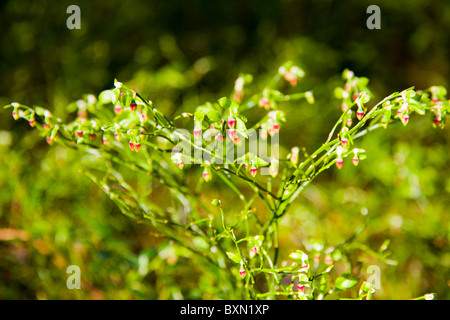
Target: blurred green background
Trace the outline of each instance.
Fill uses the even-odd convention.
[[[450,2],[426,0],[372,1],[222,1],[97,1],[3,1],[0,6],[0,106],[15,101],[28,105],[42,105],[62,118],[67,117],[66,105],[90,93],[95,94],[112,87],[115,77],[149,98],[168,116],[192,110],[198,105],[230,94],[240,72],[255,74],[255,87],[261,89],[285,60],[294,60],[306,73],[297,90],[314,90],[317,104],[286,107],[290,122],[282,129],[281,141],[288,148],[296,144],[312,151],[323,142],[340,113],[340,103],[332,97],[333,89],[342,84],[341,73],[346,67],[370,79],[370,86],[377,101],[395,91],[414,86],[421,90],[437,84],[449,88]],[[84,166],[79,153],[57,146],[49,147],[25,121],[14,122],[9,111],[1,109],[0,122],[0,299],[145,299],[216,298],[208,280],[202,277],[200,284],[185,280],[202,268],[191,263],[180,250],[176,255],[170,243],[154,234],[153,230],[124,217],[103,192],[78,171]],[[391,240],[392,259],[398,261],[398,266],[380,265],[382,290],[377,291],[375,299],[408,299],[429,292],[436,292],[438,299],[450,299],[450,266],[448,206],[450,202],[449,129],[434,130],[428,117],[413,117],[406,129],[398,124],[372,134],[358,142],[367,152],[368,157],[356,168],[346,164],[341,171],[330,170],[318,178],[296,202],[282,224],[281,243],[287,252],[314,238],[333,245],[349,237],[362,221],[361,211],[367,210],[370,223],[357,241],[377,249],[386,238]],[[65,269],[72,264],[80,265],[83,290],[67,290]],[[381,30],[368,30],[366,9],[373,3],[381,8]],[[66,8],[72,4],[81,7],[81,30],[68,30]]]

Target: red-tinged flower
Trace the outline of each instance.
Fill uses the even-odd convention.
[[[353,163],[356,167],[358,165],[359,161],[359,157],[356,155],[355,155],[352,160]]]
[[[342,112],[346,112],[348,110],[348,106],[345,102],[341,104],[341,108]]]
[[[77,112],[77,116],[80,118],[85,119],[87,118],[87,114],[86,110],[80,110]]]
[[[259,106],[266,108],[270,107],[271,101],[264,97],[261,97],[258,102]]]
[[[289,71],[288,71],[283,74],[285,80],[289,82],[292,86],[295,86],[298,82],[298,78]]]
[[[298,284],[297,287],[298,291],[302,293],[304,292],[305,286],[305,285]]]
[[[314,260],[315,262],[319,262],[320,260],[320,254],[315,254],[314,256]]]
[[[108,144],[109,142],[109,140],[105,137],[102,138],[102,143],[104,144]]]
[[[142,122],[146,122],[148,119],[148,115],[144,113],[141,115]]]
[[[211,180],[211,174],[209,170],[205,168],[205,169],[202,174],[203,179],[207,182]]]
[[[230,129],[233,129],[236,123],[236,120],[232,117],[230,116],[227,121],[227,124]]]
[[[409,121],[410,117],[408,114],[406,114],[401,117],[401,121],[405,127]]]
[[[92,140],[94,140],[96,138],[96,134],[92,133],[93,134],[89,134],[89,138]]]
[[[270,173],[273,178],[275,178],[277,175],[279,170],[278,169],[276,166],[270,166]]]
[[[240,102],[242,99],[244,95],[243,91],[236,91],[233,96],[233,98],[236,102]]]
[[[344,162],[342,158],[337,158],[336,161],[336,165],[338,169],[340,169],[344,166],[343,165]]]
[[[355,93],[352,95],[353,100],[356,100],[358,98],[359,94]]]
[[[250,173],[252,177],[255,177],[257,174],[258,169],[254,166],[253,165],[250,169]]]
[[[180,170],[183,169],[184,165],[184,162],[181,160],[180,159],[177,163],[177,167],[178,166]]]
[[[210,124],[210,128],[212,136],[213,135],[215,135],[216,131],[216,129],[214,125],[212,124]]]
[[[442,120],[438,119],[433,119],[432,121],[433,123],[433,125],[434,127],[438,126],[436,127],[441,127],[442,123]]]
[[[440,100],[437,98],[432,98],[432,102],[434,103],[438,103]]]
[[[44,130],[45,128],[46,130],[50,128],[49,127],[46,123],[43,123]]]
[[[139,143],[135,144],[135,146],[134,151],[138,152],[140,149],[141,145],[142,144]]]
[[[246,273],[245,269],[241,268],[239,271],[239,276],[240,274],[241,278],[245,278],[246,274]]]
[[[298,78],[296,76],[292,76],[289,80],[289,82],[292,86],[296,86],[298,82]]]
[[[346,148],[348,147],[348,141],[344,136],[340,141],[343,147]]]
[[[344,86],[344,90],[349,91],[350,91],[351,87],[350,84],[345,84]]]
[[[277,131],[281,128],[280,127],[279,123],[274,123],[272,126],[273,129]]]
[[[328,257],[325,257],[324,262],[329,265],[330,264],[334,263],[333,262],[333,260],[330,256],[326,256]]]
[[[30,119],[29,122],[30,126],[33,127],[35,126],[35,120],[34,119]]]
[[[80,137],[83,136],[83,130],[77,130],[76,132],[76,136]]]
[[[230,130],[226,130],[228,131],[228,135],[229,135],[232,140],[233,138],[233,142],[236,135],[236,130],[234,129],[228,129]]]
[[[130,149],[133,151],[135,150],[135,146],[133,142],[130,141],[129,144]]]
[[[120,139],[120,134],[118,133],[114,133],[114,138],[119,141]]]
[[[199,139],[201,135],[201,131],[202,133],[201,129],[194,129],[193,134],[194,134],[194,138],[197,139]]]
[[[223,142],[224,138],[224,134],[223,136],[220,132],[216,137],[216,139],[219,143]]]
[[[234,144],[239,145],[241,145],[241,141],[237,135],[235,135],[233,140],[234,142]]]
[[[124,108],[120,105],[118,104],[114,106],[114,110],[116,114],[118,114],[122,113],[123,109]]]
[[[349,128],[352,124],[352,118],[350,117],[346,119],[346,124]]]
[[[251,248],[249,252],[250,259],[251,258],[253,258],[258,252],[258,248],[255,246]]]
[[[12,117],[13,115],[14,120],[18,120],[19,118],[19,116],[17,110],[13,110],[12,113]]]
[[[52,145],[54,141],[53,140],[51,137],[46,137],[46,140],[49,145]]]
[[[363,118],[364,114],[364,110],[360,109],[358,109],[356,113],[356,115],[359,121],[360,120]]]
[[[132,111],[136,111],[137,109],[137,105],[135,101],[132,101],[130,104],[130,108]]]
[[[260,131],[260,135],[261,139],[265,140],[266,138],[267,140],[268,135],[268,131],[265,129],[261,129]]]

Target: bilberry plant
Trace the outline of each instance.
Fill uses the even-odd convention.
[[[300,146],[288,146],[289,155],[281,157],[279,153],[279,136],[287,119],[282,103],[289,101],[304,101],[309,104],[316,103],[312,91],[285,94],[275,88],[279,86],[296,86],[306,74],[301,68],[289,62],[282,66],[261,92],[251,94],[252,76],[244,73],[238,77],[229,96],[201,105],[191,112],[170,118],[135,90],[116,80],[112,89],[101,92],[98,97],[89,95],[75,103],[77,113],[70,122],[64,122],[46,109],[38,106],[30,107],[14,102],[4,107],[11,108],[14,119],[24,119],[37,129],[49,144],[58,143],[77,150],[88,157],[85,174],[107,194],[123,213],[138,222],[149,223],[174,245],[186,248],[192,258],[200,262],[204,271],[221,289],[220,298],[269,299],[280,297],[295,299],[323,299],[353,288],[359,288],[352,296],[356,299],[371,299],[375,292],[374,285],[360,277],[352,276],[350,266],[338,274],[333,267],[340,261],[345,261],[347,247],[362,229],[358,229],[352,239],[327,247],[315,242],[306,249],[293,251],[283,263],[279,261],[279,224],[301,192],[322,172],[333,167],[340,169],[349,161],[356,167],[366,156],[366,151],[356,144],[360,138],[375,130],[397,122],[408,125],[412,114],[431,114],[433,127],[443,128],[450,105],[445,87],[434,86],[426,90],[406,89],[400,92],[395,92],[368,108],[368,104],[373,98],[366,77],[357,77],[351,70],[344,70],[342,87],[335,88],[334,95],[340,101],[341,115],[331,129],[323,144],[309,154]],[[201,190],[206,184],[217,183],[235,193],[239,202],[230,204],[233,214],[223,212],[228,202],[218,194],[213,198],[203,195]],[[246,116],[254,108],[261,108],[266,114],[249,128]],[[366,248],[382,262],[390,263],[387,242],[377,251]],[[257,203],[261,203],[266,208],[264,215],[256,211],[261,210]],[[418,299],[429,299],[434,294],[426,294]],[[158,198],[158,194],[164,195],[162,201]],[[268,140],[271,148],[267,153]]]

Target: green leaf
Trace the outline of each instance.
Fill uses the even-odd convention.
[[[224,108],[228,108],[229,107],[231,103],[230,99],[226,97],[223,97],[218,100],[219,105]]]
[[[194,113],[195,121],[203,121],[205,114],[204,110],[202,109],[199,110],[197,107],[197,111]]]
[[[209,120],[213,123],[220,122],[221,120],[221,113],[219,111],[212,109],[206,113],[206,114]]]
[[[232,114],[238,114],[239,105],[236,103],[238,102],[232,101],[230,107]]]
[[[115,103],[116,99],[116,97],[115,93],[111,90],[106,90],[102,92],[101,92],[98,98],[98,101],[102,104],[104,104]]]
[[[335,287],[339,290],[345,290],[349,289],[353,287],[359,282],[359,278],[355,278],[351,279],[344,275],[340,275],[336,280]]]
[[[296,251],[290,254],[289,256],[291,259],[298,260],[306,260],[308,256],[302,251],[300,250],[296,250]]]
[[[226,252],[226,254],[230,260],[231,260],[235,263],[240,263],[241,261],[240,257],[235,254],[230,252]]]
[[[256,167],[257,168],[269,165],[270,164],[261,158],[257,157],[255,157],[254,164]]]

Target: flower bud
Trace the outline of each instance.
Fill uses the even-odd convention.
[[[236,102],[240,102],[242,99],[244,95],[243,91],[235,91],[234,96],[233,94],[233,98]]]
[[[220,133],[216,136],[216,140],[220,143],[222,143],[224,139],[224,135],[221,133]]]
[[[116,104],[114,107],[114,110],[116,114],[121,114],[123,110],[123,108],[120,104]]]
[[[291,150],[290,160],[293,165],[296,166],[298,161],[299,148],[297,147],[293,147]]]
[[[271,163],[270,168],[270,173],[273,178],[275,178],[277,176],[279,169],[279,164],[278,160],[274,158]]]
[[[256,166],[252,165],[252,167],[250,169],[250,173],[252,177],[255,177],[257,173],[258,169],[257,170]]]
[[[253,258],[258,252],[258,248],[259,247],[255,246],[251,248],[249,252],[250,259],[251,258]]]
[[[341,169],[343,166],[344,160],[341,158],[337,158],[336,161],[336,166],[339,168],[337,169]]]
[[[52,145],[54,141],[53,140],[51,137],[46,137],[46,140],[49,145]]]
[[[31,119],[30,118],[29,123],[31,127],[35,127],[35,119]]]
[[[108,138],[105,137],[105,135],[102,139],[102,143],[104,144],[108,144],[109,142]]]
[[[239,145],[240,146],[242,142],[241,141],[237,135],[235,135],[233,139],[233,141],[235,145]]]
[[[356,115],[359,121],[360,120],[363,118],[364,114],[364,109],[362,108],[358,108],[357,113],[356,111]]]
[[[83,136],[83,132],[84,134],[83,130],[77,130],[76,132],[76,136],[79,137]]]
[[[353,163],[356,167],[358,165],[359,161],[359,157],[355,154],[352,160]]]
[[[262,97],[261,97],[258,103],[258,104],[260,107],[269,108],[271,104],[270,100],[266,99],[268,98]]]
[[[312,92],[311,91],[307,91],[306,93],[305,91],[305,97],[307,101],[309,104],[313,104],[315,103],[315,99]]]
[[[129,144],[130,149],[133,151],[135,150],[135,146],[133,142],[130,141]]]
[[[140,149],[141,145],[142,144],[139,143],[135,144],[135,146],[134,151],[138,152]]]
[[[200,138],[202,132],[201,129],[194,129],[193,133],[194,135],[194,137],[196,140]]]
[[[17,108],[14,108],[12,112],[12,117],[13,115],[14,120],[18,120],[19,119],[18,110]]]
[[[236,120],[232,117],[230,116],[227,121],[227,124],[230,129],[233,129],[236,123]]]
[[[86,110],[82,109],[80,109],[79,111],[78,109],[77,116],[77,117],[83,119],[87,119],[87,114]]]
[[[346,137],[342,137],[340,140],[341,143],[344,148],[347,148],[348,146],[348,141]]]
[[[268,136],[268,132],[267,129],[260,129],[260,135],[261,139],[266,140]]]
[[[210,171],[206,168],[205,168],[202,174],[202,176],[206,183],[207,182],[211,180],[211,175]]]
[[[246,272],[244,268],[242,266],[240,270],[239,269],[239,274],[241,278],[245,278],[246,274]]]
[[[230,130],[226,130],[228,131],[228,135],[229,135],[232,140],[233,138],[233,142],[236,135],[236,130],[234,129],[228,129]]]
[[[401,121],[405,127],[409,121],[410,117],[407,113],[405,114],[401,117]]]
[[[130,108],[132,111],[136,111],[137,107],[137,105],[135,101],[133,100],[130,104]]]

